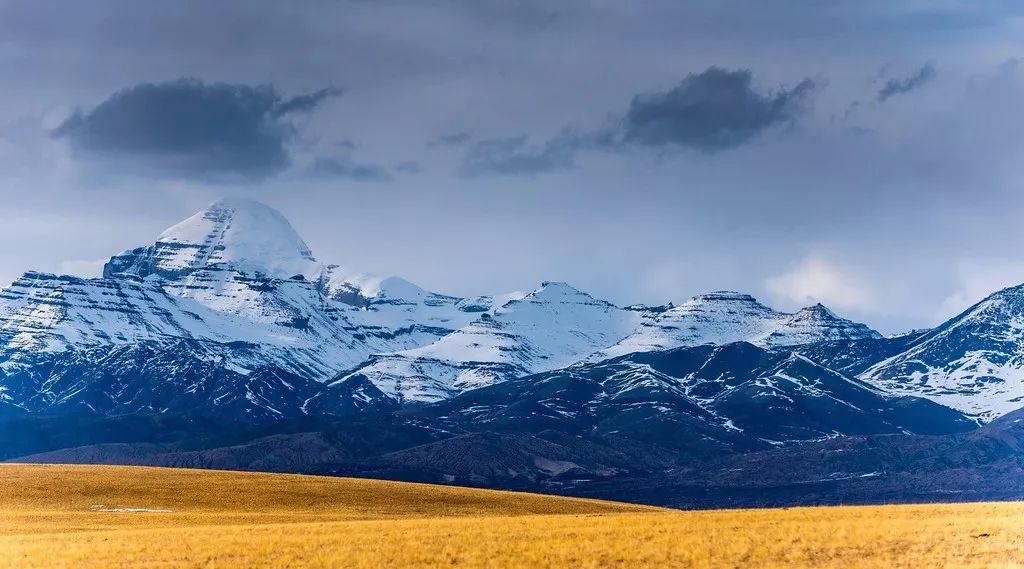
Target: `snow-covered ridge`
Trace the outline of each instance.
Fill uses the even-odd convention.
[[[189,341],[195,352],[235,373],[246,374],[268,365],[310,380],[344,382],[358,377],[369,381],[386,396],[401,401],[435,401],[482,385],[618,354],[698,344],[750,341],[764,345],[792,345],[826,339],[854,339],[878,336],[867,327],[839,318],[820,305],[792,314],[777,313],[746,294],[724,292],[704,294],[676,307],[619,307],[560,282],[546,282],[533,292],[464,298],[429,291],[400,277],[377,277],[340,265],[321,263],[282,214],[250,199],[222,199],[161,233],[153,244],[114,255],[105,267],[103,279],[84,279],[29,272],[0,294],[0,367],[26,369],[41,355],[87,350],[101,362],[100,351],[145,343],[148,350]],[[26,392],[23,385],[4,393]]]
[[[358,375],[367,377],[386,394],[407,401],[436,401],[465,390],[528,374],[568,366],[601,348],[618,341],[637,325],[640,318],[638,314],[597,299],[562,282],[544,282],[541,287],[520,299],[512,300],[490,313],[484,313],[474,322],[424,347],[374,357],[364,366],[338,379],[343,381]]]
[[[893,392],[919,395],[984,419],[989,420],[1024,406],[1024,284],[996,292],[953,318],[922,335],[905,351],[879,362],[861,374],[862,378]]]
[[[29,272],[0,293],[0,361],[10,365],[31,360],[32,353],[52,353],[142,342],[172,343],[178,340],[206,342],[233,369],[246,370],[269,364],[315,379],[327,379],[374,354],[423,346],[476,319],[480,305],[506,301],[506,296],[474,298],[467,307],[460,298],[428,292],[401,278],[384,278],[350,272],[319,262],[281,213],[250,199],[221,200],[161,233],[153,245],[115,255],[106,265],[103,278],[91,279]],[[240,342],[256,348],[235,349]]]
[[[696,296],[680,305],[645,318],[634,332],[615,345],[603,350],[591,358],[592,361],[637,352],[653,351],[706,344],[725,344],[743,341],[762,346],[792,346],[830,340],[876,338],[881,336],[866,326],[837,316],[820,304],[805,308],[793,314],[778,312],[762,304],[750,295],[729,291],[718,291]]]

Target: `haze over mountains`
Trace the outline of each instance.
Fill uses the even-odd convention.
[[[4,457],[70,447],[89,447],[56,455],[61,460],[196,464],[246,468],[256,463],[238,458],[257,451],[233,447],[231,462],[192,453],[224,443],[241,444],[263,435],[286,438],[259,443],[263,463],[287,445],[305,450],[278,465],[282,468],[525,486],[569,475],[588,480],[662,472],[687,460],[704,460],[844,437],[955,437],[1024,405],[1024,288],[1003,289],[935,329],[889,339],[818,304],[791,314],[778,312],[739,292],[711,292],[675,305],[618,307],[561,282],[543,282],[535,290],[463,298],[431,292],[398,277],[382,278],[319,261],[286,219],[273,209],[248,199],[221,200],[160,234],[153,244],[112,255],[99,279],[28,272],[0,293],[0,416],[42,434],[73,423],[96,426],[77,437],[65,432],[38,445],[11,446]],[[112,434],[109,421],[143,424],[128,440]],[[170,421],[178,438],[151,429]],[[300,438],[290,438],[297,423],[312,429]],[[458,471],[449,458],[474,457]],[[136,445],[129,448],[88,446],[108,443]]]

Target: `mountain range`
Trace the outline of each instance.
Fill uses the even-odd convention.
[[[1016,440],[1016,424],[1003,420],[1024,404],[1024,285],[999,291],[934,329],[887,338],[818,304],[790,313],[775,311],[746,294],[724,291],[702,294],[677,304],[618,306],[561,282],[543,282],[533,291],[462,297],[431,292],[399,277],[382,278],[319,261],[283,215],[258,202],[238,198],[219,201],[160,234],[152,244],[112,255],[97,279],[28,271],[0,293],[0,426],[0,458],[188,465],[354,474],[554,491],[683,505],[701,487],[708,504],[745,503],[723,489],[738,485],[724,473],[752,457],[788,465],[802,456],[800,468],[815,470],[807,449],[849,446],[851,466],[862,459],[902,473],[910,462],[866,458],[882,444],[901,457],[920,447],[943,453],[985,433],[988,440]],[[865,501],[884,491],[899,494],[899,481],[873,487],[861,479]],[[967,466],[982,469],[1017,455],[1005,453]],[[637,489],[677,488],[678,495],[658,497]],[[799,492],[789,485],[778,501],[800,503]],[[751,476],[764,477],[763,466],[744,465]],[[694,477],[695,464],[707,465],[704,478]]]

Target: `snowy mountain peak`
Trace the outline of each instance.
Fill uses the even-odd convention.
[[[759,302],[752,296],[748,294],[731,291],[714,291],[708,293],[697,295],[690,299],[686,304],[699,304],[725,302],[730,303],[747,303],[761,306]]]
[[[853,324],[852,322],[840,317],[822,304],[818,303],[817,304],[803,308],[789,316],[788,321],[791,323],[802,323],[830,326],[836,323],[849,324]]]
[[[813,305],[802,308],[795,314],[826,318],[837,318],[837,316],[820,302]]]
[[[638,323],[640,315],[595,298],[563,282],[545,282],[536,290],[521,298],[514,297],[492,312],[483,312],[476,320],[429,345],[396,353],[375,355],[366,365],[344,377],[341,382],[356,376],[364,376],[386,395],[404,401],[434,401],[448,397],[454,393],[524,375],[571,365],[600,349],[623,339]],[[492,306],[501,300],[495,298]]]
[[[278,211],[257,200],[250,198],[233,196],[231,197],[222,197],[209,204],[205,209],[208,210],[218,209],[223,210],[249,210],[270,212],[274,214],[281,215]]]
[[[394,276],[381,279],[377,284],[376,294],[380,296],[388,298],[413,299],[420,299],[432,293],[430,293],[421,287],[403,278]]]
[[[157,239],[157,243],[181,245],[184,253],[169,261],[172,268],[181,265],[192,267],[223,263],[247,266],[273,274],[286,277],[307,272],[316,261],[308,247],[284,216],[274,209],[254,200],[239,198],[229,198],[216,201],[202,211],[164,231]]]
[[[863,373],[861,377],[894,392],[923,395],[940,403],[988,420],[1021,407],[1024,402],[1024,284],[997,291],[953,318],[921,335],[905,351],[879,362]]]
[[[880,334],[867,326],[838,316],[822,304],[818,303],[800,310],[790,315],[783,315],[779,323],[761,343],[766,345],[790,347],[824,341],[857,340],[882,338]]]
[[[336,265],[328,265],[321,276],[325,292],[329,297],[357,306],[365,305],[372,298],[402,299],[412,302],[417,302],[433,294],[401,277],[383,277],[363,272],[355,271]]]
[[[558,281],[544,281],[539,288],[530,293],[518,302],[546,302],[569,303],[581,303],[586,304],[595,303],[608,304],[604,301],[601,301],[582,291],[564,282]]]
[[[288,278],[299,275],[309,278],[316,278],[322,269],[305,243],[285,218],[276,210],[254,200],[239,198],[225,198],[217,201],[190,217],[169,228],[158,236],[154,245],[125,252],[112,258],[104,268],[104,277],[127,273],[143,277],[154,274],[166,277],[177,277],[195,270],[217,265],[228,265],[237,270],[281,278]]]
[[[680,314],[728,314],[730,319],[771,318],[778,314],[771,308],[763,304],[751,295],[732,291],[716,291],[697,295],[676,307],[668,311]]]
[[[563,281],[544,281],[534,293],[571,295],[584,294],[583,292]]]

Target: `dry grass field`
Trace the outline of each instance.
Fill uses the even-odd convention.
[[[282,475],[125,467],[25,465],[0,465],[0,566],[21,567],[621,567],[1001,567],[1024,566],[1024,505],[1017,503],[956,505],[820,508],[700,512],[677,512],[615,503],[391,482]]]

